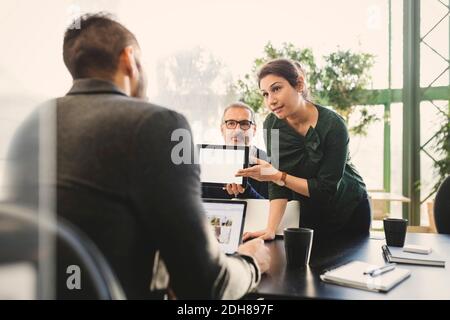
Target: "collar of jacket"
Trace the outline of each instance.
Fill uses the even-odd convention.
[[[117,94],[127,96],[127,95],[111,82],[106,80],[91,78],[87,78],[85,79],[78,79],[73,81],[73,85],[67,95],[88,94],[102,94],[106,93],[113,94]]]

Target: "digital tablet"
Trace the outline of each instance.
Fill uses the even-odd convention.
[[[206,144],[197,144],[199,162],[201,169],[201,181],[204,186],[211,186],[222,187],[226,184],[231,183],[241,184],[245,188],[247,184],[247,177],[235,177],[235,174],[241,169],[248,167],[249,159],[249,146],[243,146],[216,145]]]

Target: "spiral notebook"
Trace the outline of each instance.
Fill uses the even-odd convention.
[[[410,271],[402,268],[396,268],[393,270],[379,276],[373,277],[369,275],[365,275],[364,272],[378,268],[379,266],[359,261],[353,261],[339,267],[326,272],[320,276],[321,280],[328,283],[349,287],[377,292],[387,292],[410,276]]]

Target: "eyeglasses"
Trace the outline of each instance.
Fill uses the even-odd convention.
[[[225,120],[224,123],[225,124],[227,129],[235,129],[239,123],[240,128],[245,131],[246,130],[250,129],[251,125],[254,124],[252,121],[248,120],[243,120],[239,121],[235,120]]]

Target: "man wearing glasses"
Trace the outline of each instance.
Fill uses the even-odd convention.
[[[267,161],[267,155],[264,151],[257,148],[252,144],[256,133],[256,128],[254,112],[246,103],[236,102],[225,108],[222,118],[221,125],[221,130],[225,145],[238,145],[250,147],[250,158],[255,157],[259,159],[263,159]],[[203,198],[212,198],[229,199],[235,197],[249,199],[268,199],[268,186],[267,182],[262,182],[249,178],[246,189],[235,183],[227,184],[225,188],[203,187]]]

